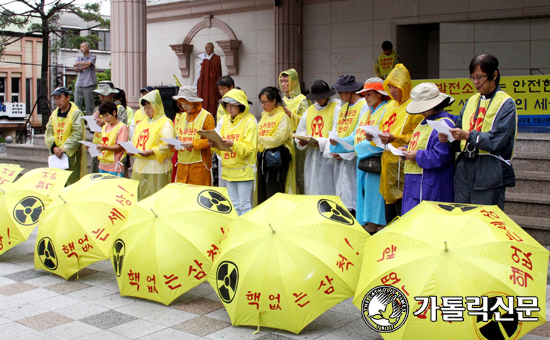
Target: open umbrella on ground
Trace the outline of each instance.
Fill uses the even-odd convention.
[[[353,303],[363,312],[363,318],[369,327],[381,332],[385,339],[518,339],[545,321],[546,280],[549,252],[508,217],[496,206],[485,206],[425,201],[367,241],[361,276]],[[527,310],[532,311],[532,321],[521,320]]]
[[[190,289],[205,281],[213,261],[219,254],[220,240],[226,231],[227,226],[237,215],[230,202],[226,188],[221,188],[180,184],[169,184],[155,194],[139,202],[130,215],[128,222],[118,233],[112,249],[111,259],[118,283],[121,295],[132,296],[153,300],[168,305],[178,297]]]
[[[208,280],[224,304],[233,325],[246,325],[278,328],[298,333],[313,320],[330,308],[354,294],[359,277],[365,241],[369,236],[345,208],[338,196],[318,196],[290,195],[278,193],[260,205],[229,224],[229,230],[222,241],[221,255],[214,264]]]
[[[28,172],[12,183],[6,182],[0,186],[0,255],[18,244],[27,240],[31,233],[37,225],[42,213],[50,204],[52,200],[61,190],[64,186],[71,172],[52,168],[39,168]],[[12,178],[23,169],[0,167],[0,177],[4,175],[2,169],[6,169],[8,176],[13,173]]]
[[[118,177],[107,174],[92,174],[84,177],[74,184],[63,189],[43,215],[38,230],[34,261],[35,268],[47,270],[66,279],[92,263],[107,259],[116,234],[126,221],[131,210],[137,202],[137,181]]]
[[[0,190],[6,190],[9,185],[15,181],[20,172],[24,170],[24,168],[22,168],[17,164],[0,164]]]

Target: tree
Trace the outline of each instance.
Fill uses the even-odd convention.
[[[40,33],[42,36],[42,49],[41,72],[38,100],[40,113],[47,116],[49,112],[48,99],[48,76],[49,56],[50,48],[69,47],[74,48],[78,48],[81,43],[85,41],[89,43],[92,47],[97,47],[98,37],[91,34],[85,37],[78,35],[71,35],[55,43],[50,46],[50,35],[54,34],[60,37],[64,34],[57,23],[62,13],[66,12],[75,14],[87,22],[98,22],[96,27],[109,28],[110,24],[109,20],[105,19],[99,14],[100,10],[100,3],[88,3],[81,8],[73,3],[77,0],[53,0],[47,3],[45,0],[11,0],[4,4],[0,4],[0,30],[13,25],[22,29],[27,28],[27,33]],[[23,38],[26,33],[20,33],[3,39],[0,43],[0,56],[7,46]],[[26,9],[20,11],[14,11],[8,8],[12,4],[17,4]]]

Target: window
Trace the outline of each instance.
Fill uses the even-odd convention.
[[[97,36],[97,37],[102,40],[98,42],[98,47],[97,49],[101,51],[110,51],[110,31],[99,31],[95,30],[91,32],[93,33],[92,34]]]
[[[66,48],[73,48],[78,49],[81,47],[77,46],[73,46],[70,42],[71,38],[80,36],[80,29],[76,28],[61,27],[62,34],[61,35],[61,47]]]
[[[3,103],[5,100],[5,82],[6,78],[4,77],[0,77],[0,103]]]
[[[20,82],[21,78],[17,78],[13,77],[11,79],[11,102],[13,103],[20,102]]]
[[[30,111],[32,107],[32,78],[28,78],[27,77],[25,86],[26,88],[26,114],[29,115],[32,113]]]

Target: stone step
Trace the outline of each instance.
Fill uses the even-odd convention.
[[[550,246],[550,218],[531,217],[527,216],[507,215],[513,220],[534,238],[540,243],[544,246]]]
[[[6,144],[7,154],[10,155],[15,155],[23,158],[28,157],[43,157],[46,159],[50,156],[50,152],[46,145],[26,144]]]
[[[544,133],[519,133],[516,138],[515,151],[516,153],[525,152],[535,153],[540,152],[540,153],[547,152],[550,144],[550,134]]]
[[[543,153],[525,152],[519,152],[515,154],[512,163],[514,171],[539,171],[543,170],[550,169],[550,153],[548,152]],[[550,146],[550,143],[547,144]]]
[[[546,194],[550,193],[550,172],[530,171],[515,171],[516,179],[516,187],[511,187],[506,189],[507,193],[525,193],[542,194]]]
[[[519,193],[507,192],[506,194],[505,211],[507,215],[523,216],[543,218],[550,218],[550,195],[545,194]]]
[[[19,164],[25,170],[20,174],[23,174],[30,170],[38,168],[48,167],[47,157],[31,156],[27,156],[23,158],[18,155],[6,154],[4,155],[0,155],[0,163]]]
[[[45,145],[45,139],[43,134],[39,134],[41,135],[33,135],[33,144],[36,145]]]

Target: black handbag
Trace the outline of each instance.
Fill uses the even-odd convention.
[[[288,164],[292,159],[292,157],[288,149],[284,146],[280,146],[272,149],[267,149],[262,153],[262,157],[263,165],[266,169],[277,169]]]
[[[381,172],[381,156],[370,156],[372,157],[365,158],[360,160],[358,164],[358,169],[367,172],[380,174]]]

